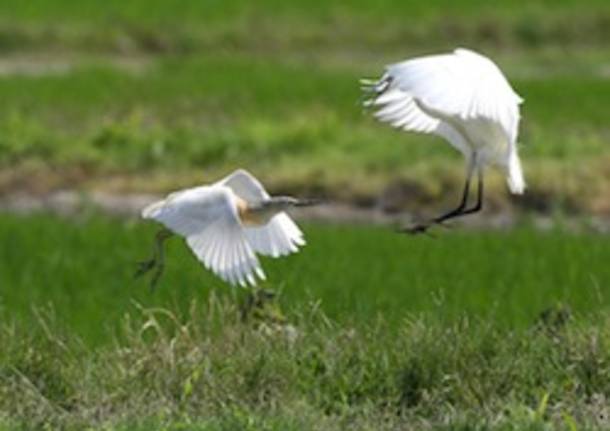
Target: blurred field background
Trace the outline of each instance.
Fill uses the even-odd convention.
[[[42,201],[57,191],[72,191],[83,200],[68,218],[49,212],[24,215],[28,207],[0,213],[0,429],[107,427],[111,429],[473,429],[594,429],[610,395],[607,315],[610,277],[608,231],[610,212],[610,2],[601,0],[424,2],[385,0],[375,2],[183,1],[3,0],[0,13],[0,208],[22,197]],[[300,254],[280,260],[263,259],[270,280],[263,286],[279,292],[279,320],[299,334],[297,347],[286,347],[282,337],[266,338],[234,318],[247,293],[229,289],[203,270],[178,238],[170,241],[166,273],[154,294],[143,280],[133,280],[136,261],[148,257],[155,227],[136,218],[106,215],[88,201],[90,194],[102,192],[109,196],[156,195],[218,178],[238,167],[246,167],[274,191],[320,197],[359,208],[414,214],[434,213],[455,203],[460,191],[464,166],[461,156],[438,138],[397,132],[376,122],[361,108],[358,78],[378,76],[385,64],[412,56],[451,50],[458,46],[476,49],[496,60],[525,102],[519,143],[529,189],[524,197],[510,197],[500,176],[490,172],[486,212],[479,219],[510,215],[512,222],[504,229],[439,230],[436,238],[398,236],[387,227],[309,221],[303,225],[309,244]]]
[[[337,4],[330,2],[211,2],[185,1],[177,5],[169,2],[21,1],[7,0],[1,7],[0,23],[0,90],[3,98],[0,121],[0,191],[9,192],[19,188],[39,193],[59,188],[140,192],[158,192],[221,175],[237,166],[247,166],[275,188],[311,191],[350,201],[373,204],[396,184],[408,195],[395,206],[452,199],[463,170],[460,158],[434,138],[400,133],[375,123],[361,108],[357,78],[378,76],[385,64],[411,56],[453,49],[457,44],[477,49],[495,58],[524,99],[521,141],[530,195],[515,204],[545,210],[557,207],[570,211],[606,213],[610,211],[607,101],[610,96],[608,42],[610,30],[607,1],[507,2],[498,4],[476,1],[457,4],[447,1],[428,3],[390,1]],[[506,202],[503,183],[496,177],[491,188],[495,203]]]

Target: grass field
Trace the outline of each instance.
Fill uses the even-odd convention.
[[[610,246],[606,238],[591,233],[543,232],[525,226],[506,232],[445,232],[440,239],[406,237],[381,228],[307,225],[305,229],[310,243],[301,254],[281,261],[264,261],[270,281],[263,286],[281,292],[278,302],[258,317],[242,323],[238,310],[247,292],[230,289],[203,271],[179,239],[170,243],[167,271],[157,291],[150,292],[144,280],[133,280],[134,263],[147,256],[155,227],[141,223],[95,216],[74,221],[42,216],[3,216],[0,221],[0,239],[12,247],[3,249],[0,259],[2,319],[3,371],[0,387],[7,426],[79,427],[86,423],[129,429],[165,426],[175,429],[341,429],[352,420],[359,429],[368,429],[381,420],[389,428],[405,426],[434,428],[490,422],[540,430],[547,424],[596,423],[596,409],[606,408],[598,398],[607,392],[607,360],[607,319]],[[562,312],[573,316],[564,327]],[[517,351],[516,363],[505,354]],[[514,382],[506,381],[509,368]],[[549,396],[548,408],[540,405]]]
[[[517,1],[325,1],[107,0],[3,0],[0,7],[0,204],[7,195],[41,195],[63,189],[82,191],[84,206],[69,218],[43,213],[26,216],[0,213],[0,430],[353,430],[593,430],[610,428],[610,241],[589,222],[610,215],[610,122],[610,4],[607,0]],[[439,230],[436,238],[397,235],[388,227],[304,223],[308,244],[301,253],[284,259],[262,259],[269,280],[261,286],[279,293],[274,300],[248,310],[249,291],[231,289],[205,271],[180,239],[169,240],[166,272],[156,292],[133,276],[138,261],[149,257],[156,226],[133,219],[108,217],[87,205],[87,192],[160,193],[217,178],[240,166],[254,172],[273,191],[379,207],[390,199],[392,208],[422,214],[453,205],[463,179],[461,156],[436,138],[397,132],[375,121],[361,108],[358,78],[378,76],[385,64],[415,55],[451,50],[458,45],[477,49],[496,60],[524,100],[519,144],[529,190],[522,198],[509,198],[500,175],[487,175],[487,208],[521,221],[508,230]],[[553,229],[541,229],[532,211],[554,217]]]
[[[4,245],[0,259],[1,305],[0,406],[7,428],[47,426],[78,429],[86,424],[115,429],[296,429],[342,429],[350,423],[359,429],[467,429],[474,424],[502,429],[545,429],[552,424],[568,429],[571,422],[594,425],[607,406],[602,398],[608,390],[610,328],[607,323],[610,245],[606,238],[590,233],[542,232],[526,226],[506,232],[445,232],[439,239],[403,236],[382,228],[306,225],[305,230],[310,244],[298,255],[279,261],[264,260],[270,281],[263,286],[280,292],[279,299],[242,322],[239,309],[247,294],[242,290],[231,290],[203,271],[179,239],[169,245],[168,269],[157,291],[150,292],[145,280],[133,280],[134,262],[148,255],[154,226],[96,216],[67,221],[41,215],[28,217],[1,216],[0,239]]]
[[[417,2],[386,1],[373,8],[363,2],[343,6],[325,2],[280,4],[272,1],[253,4],[186,1],[178,9],[165,2],[99,3],[63,1],[55,2],[4,2],[0,7],[0,51],[6,55],[0,63],[0,191],[7,193],[16,187],[39,193],[59,188],[100,189],[117,192],[161,191],[216,177],[239,165],[249,167],[275,188],[317,191],[343,200],[373,201],[388,185],[400,180],[409,185],[411,198],[421,204],[450,198],[455,191],[450,185],[463,174],[460,158],[435,138],[399,133],[374,122],[359,106],[358,77],[379,75],[384,64],[412,55],[455,48],[456,43],[483,51],[498,61],[526,102],[523,108],[522,154],[532,193],[548,202],[543,207],[604,214],[610,211],[609,193],[607,100],[610,95],[608,69],[610,8],[605,1],[589,1],[586,8],[576,1],[523,3],[510,1],[490,7],[477,0],[456,6],[447,1],[424,5]],[[493,176],[489,189],[492,200],[507,203],[502,180]]]
[[[281,260],[265,259],[269,280],[265,286],[281,293],[281,303],[287,310],[317,300],[327,316],[348,323],[369,322],[379,316],[394,323],[411,314],[424,314],[448,322],[465,315],[491,320],[501,326],[523,328],[531,325],[542,311],[562,303],[578,314],[604,310],[610,303],[606,290],[610,275],[610,245],[606,238],[592,233],[541,232],[525,227],[505,232],[439,232],[440,238],[414,238],[397,234],[386,228],[327,226],[306,226],[309,244],[300,254]],[[145,280],[133,280],[137,261],[148,258],[157,226],[131,221],[121,221],[96,217],[75,222],[40,216],[23,219],[18,216],[2,216],[0,226],[0,239],[12,247],[3,249],[0,258],[0,285],[8,287],[0,298],[3,311],[10,318],[31,316],[32,307],[53,306],[60,319],[87,341],[95,344],[107,342],[121,317],[135,310],[134,301],[145,307],[159,306],[185,310],[193,298],[206,299],[211,292],[236,301],[245,296],[241,289],[233,290],[205,272],[180,239],[170,240],[167,269],[159,289],[151,294]]]

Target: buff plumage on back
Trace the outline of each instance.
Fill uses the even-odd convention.
[[[245,226],[245,233],[251,246],[257,252],[267,256],[276,257],[287,255],[298,251],[299,247],[305,245],[303,233],[285,212],[280,212],[270,219],[267,224],[260,226]],[[240,169],[217,183],[231,188],[236,195],[251,204],[256,204],[270,198],[270,196],[259,181],[247,171]]]

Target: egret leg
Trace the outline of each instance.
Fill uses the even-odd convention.
[[[447,220],[478,212],[482,209],[483,193],[483,180],[482,173],[480,170],[478,173],[477,196],[477,201],[475,205],[470,208],[465,208],[467,203],[467,196],[469,193],[469,185],[467,185],[462,201],[459,207],[452,211],[448,213],[433,219],[433,223],[440,224]]]
[[[156,233],[153,249],[153,255],[151,259],[139,262],[138,264],[138,268],[135,274],[136,278],[140,277],[154,269],[154,271],[150,283],[151,290],[154,290],[164,270],[165,265],[164,258],[165,254],[164,249],[164,244],[166,240],[170,238],[174,234],[169,230],[164,228]]]
[[[414,234],[426,233],[429,228],[434,225],[441,225],[446,221],[451,219],[478,212],[482,209],[483,193],[483,175],[480,169],[478,171],[477,200],[476,204],[470,208],[466,208],[470,191],[471,180],[472,174],[472,170],[469,170],[465,184],[462,198],[459,205],[454,209],[437,217],[426,223],[418,224],[414,226],[402,229],[399,231],[407,233]]]
[[[484,186],[483,175],[481,171],[478,172],[477,196],[477,203],[472,207],[464,210],[459,214],[456,217],[470,214],[478,212],[482,209],[483,205],[483,200]]]

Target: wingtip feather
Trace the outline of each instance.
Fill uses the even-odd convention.
[[[166,202],[165,200],[161,200],[153,203],[149,205],[142,209],[141,213],[141,217],[145,219],[154,219],[158,216],[160,211],[164,207]]]

